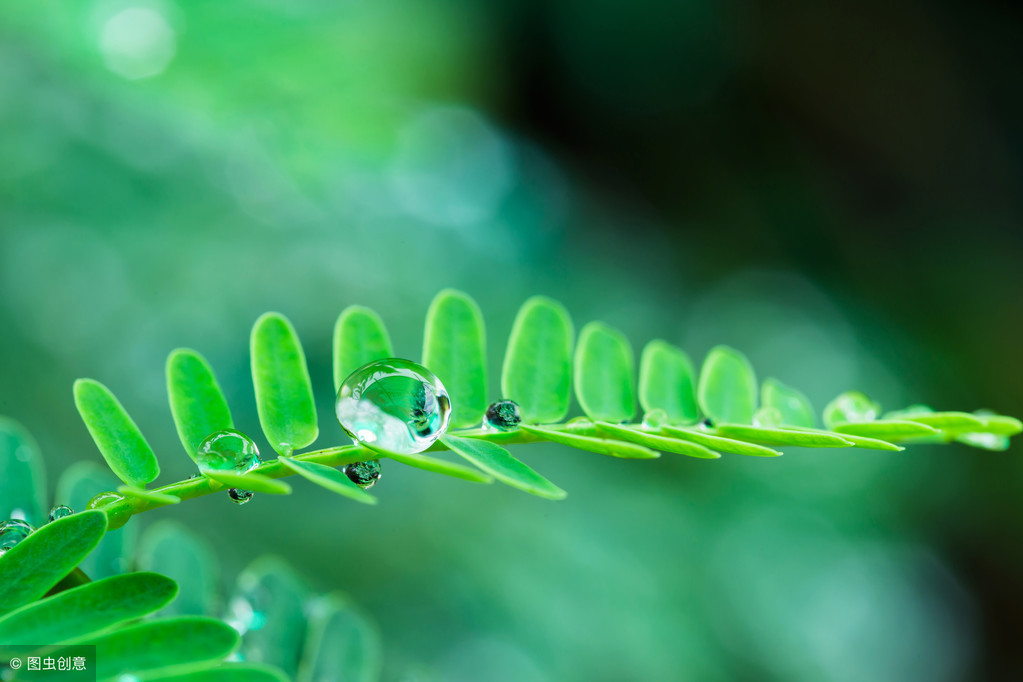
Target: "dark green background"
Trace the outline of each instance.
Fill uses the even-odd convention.
[[[802,388],[819,408],[842,389],[861,388],[891,408],[914,402],[1023,415],[1018,349],[1021,330],[1021,19],[1012,3],[613,1],[170,2],[108,0],[92,2],[5,2],[0,13],[0,409],[26,424],[41,442],[51,473],[97,454],[73,409],[70,384],[79,375],[99,378],[119,394],[162,458],[166,482],[192,473],[174,432],[162,383],[164,357],[176,345],[195,346],[213,361],[243,431],[259,434],[248,373],[247,328],[268,308],[288,314],[304,338],[321,410],[321,446],[345,441],[331,414],[330,330],[337,313],[352,302],[375,306],[389,323],[399,355],[419,359],[423,314],[436,290],[453,285],[477,297],[487,318],[493,378],[518,304],[534,292],[562,299],[578,324],[598,318],[622,329],[637,347],[655,336],[683,345],[697,360],[716,342],[744,349],[759,372]],[[1013,633],[1023,601],[1018,445],[1005,454],[922,446],[899,453],[796,450],[779,459],[622,462],[541,445],[516,451],[571,494],[559,504],[385,465],[379,508],[361,508],[300,482],[295,496],[236,507],[218,496],[145,515],[188,522],[217,544],[228,576],[263,552],[285,556],[316,590],[345,589],[380,624],[386,644],[385,678],[467,680],[942,680],[1019,678],[1023,661]]]

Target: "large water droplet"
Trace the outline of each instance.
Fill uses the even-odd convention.
[[[228,492],[230,499],[237,504],[241,505],[250,501],[254,495],[254,492],[250,490],[231,488]]]
[[[59,505],[54,507],[50,510],[47,521],[52,522],[58,519],[67,517],[74,514],[74,510],[68,505]]]
[[[485,422],[488,427],[501,431],[509,431],[517,428],[521,421],[521,415],[519,405],[513,401],[509,400],[501,400],[491,404],[487,409],[485,415]]]
[[[228,471],[240,473],[245,473],[258,466],[260,462],[258,450],[254,441],[245,434],[235,430],[224,430],[215,432],[206,437],[200,445],[196,454],[196,461],[201,471]]]
[[[10,519],[0,523],[0,555],[5,553],[33,532],[34,528],[25,521],[17,519]]]
[[[344,469],[344,472],[351,481],[357,485],[365,489],[373,487],[381,477],[381,466],[379,462],[375,460],[368,460],[347,465]]]
[[[407,360],[392,358],[370,363],[354,371],[343,383],[337,396],[336,413],[340,425],[355,441],[400,454],[420,453],[432,444],[446,431],[450,414],[450,401],[446,390],[438,378],[425,367]]]

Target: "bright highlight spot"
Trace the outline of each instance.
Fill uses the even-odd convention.
[[[104,23],[100,38],[100,49],[107,67],[113,72],[127,79],[140,79],[155,76],[164,71],[176,53],[176,34],[163,15],[154,9],[139,7],[132,7],[115,14]]]

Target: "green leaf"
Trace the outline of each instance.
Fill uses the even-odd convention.
[[[288,678],[279,670],[273,667],[256,663],[225,663],[201,670],[197,670],[186,673],[166,676],[147,677],[147,682],[288,682]]]
[[[751,424],[757,405],[757,385],[754,371],[747,358],[741,352],[726,346],[717,346],[709,352],[703,364],[698,387],[698,399],[702,412],[717,423]]]
[[[206,541],[197,536],[182,524],[171,520],[161,520],[148,527],[142,537],[138,554],[138,566],[145,570],[157,570],[178,583],[180,587],[179,597],[161,611],[163,616],[182,615],[214,615],[220,612],[220,580],[216,556]]]
[[[211,367],[204,357],[196,351],[180,347],[169,354],[166,365],[166,377],[170,407],[180,440],[189,457],[194,461],[200,445],[207,436],[215,432],[235,428],[229,407]]]
[[[645,413],[659,408],[664,410],[670,423],[687,423],[695,421],[700,417],[696,400],[694,382],[694,370],[691,361],[686,353],[662,340],[653,340],[648,343],[641,354],[639,385],[639,402]]]
[[[849,391],[839,395],[826,406],[823,413],[823,420],[828,429],[834,429],[836,425],[852,422],[864,422],[876,420],[882,411],[880,405],[859,391]]]
[[[504,448],[497,444],[481,440],[449,436],[441,436],[441,441],[454,452],[503,483],[535,495],[553,500],[562,499],[568,494],[556,486],[513,456]]]
[[[257,660],[280,667],[290,678],[297,673],[308,624],[304,609],[308,599],[308,589],[286,562],[271,556],[258,558],[238,576],[235,592],[232,596],[232,602],[238,601],[248,607],[238,613],[232,624],[244,633],[240,653],[243,660]]]
[[[174,581],[162,575],[142,572],[110,577],[67,590],[17,609],[0,619],[0,645],[25,645],[58,644],[93,636],[125,621],[135,619],[154,612],[170,603],[179,590]]]
[[[840,434],[850,434],[891,441],[901,439],[923,437],[938,434],[938,430],[919,422],[898,420],[875,420],[875,421],[839,423],[832,427],[832,430]]]
[[[629,420],[636,414],[633,369],[633,353],[628,341],[622,333],[600,322],[589,322],[581,331],[574,359],[575,385],[577,399],[587,416],[595,421],[622,422]]]
[[[315,602],[312,607],[308,635],[297,682],[318,682],[322,680],[343,680],[347,682],[374,682],[380,678],[382,663],[382,648],[378,632],[342,595],[335,593]]]
[[[597,422],[597,426],[602,430],[619,438],[656,450],[675,453],[703,459],[715,459],[720,458],[720,454],[700,444],[687,440],[683,440],[635,430],[634,429],[603,422]]]
[[[24,539],[0,557],[0,615],[40,598],[78,565],[85,556],[96,547],[107,528],[106,515],[100,511],[84,511],[47,524]]]
[[[466,293],[446,288],[435,297],[427,313],[423,353],[423,364],[437,375],[449,393],[452,407],[451,426],[457,428],[474,426],[481,423],[488,404],[487,387],[484,321],[478,305]]]
[[[1020,433],[1023,429],[1023,422],[1015,418],[1007,416],[982,413],[974,413],[974,416],[983,421],[983,427],[977,431],[1005,436],[1012,436]]]
[[[854,447],[890,451],[903,451],[905,448],[888,441],[845,433],[841,433],[841,438],[852,443]],[[795,430],[818,434],[835,435],[831,432],[813,428],[787,426],[782,428],[789,430]]]
[[[660,457],[660,453],[650,449],[634,443],[575,434],[569,432],[534,426],[520,425],[521,429],[544,440],[574,448],[599,454],[621,458],[636,459],[652,459]]]
[[[203,475],[229,488],[242,489],[269,494],[284,495],[290,494],[292,490],[288,483],[256,473],[239,474],[233,472],[214,470],[205,470]]]
[[[811,428],[815,427],[816,421],[815,413],[809,400],[803,393],[772,378],[768,378],[762,383],[761,394],[761,402],[766,407],[773,407],[781,413],[782,424],[791,426]]]
[[[256,321],[251,334],[251,366],[258,413],[263,431],[271,445],[278,453],[287,455],[312,443],[318,435],[317,418],[310,377],[305,356],[296,332],[290,322],[280,313],[265,313]]]
[[[92,461],[81,461],[73,464],[62,473],[57,484],[56,503],[69,505],[76,510],[83,510],[90,499],[98,493],[116,489],[120,481],[106,467]],[[83,571],[95,580],[123,573],[133,555],[137,533],[137,525],[130,524],[119,530],[109,529],[96,549],[81,562],[80,567]]]
[[[230,626],[216,619],[200,616],[181,616],[151,620],[117,630],[85,642],[96,645],[96,680],[114,680],[123,675],[147,676],[150,672],[167,675],[186,671],[191,664],[217,661],[230,654],[239,643],[239,635]]]
[[[15,421],[4,417],[0,417],[0,520],[19,518],[37,527],[47,520],[45,467],[37,444],[28,431]]]
[[[391,341],[383,321],[376,312],[366,307],[354,305],[345,309],[338,318],[335,324],[333,336],[333,366],[335,393],[339,390],[342,383],[353,371],[375,360],[394,357]]]
[[[570,316],[561,303],[542,296],[534,296],[525,302],[516,316],[505,355],[501,383],[503,396],[519,405],[524,420],[528,423],[548,423],[561,421],[568,413],[571,393],[573,326]]]
[[[152,449],[122,405],[104,385],[91,379],[78,379],[74,385],[74,395],[76,406],[89,432],[107,463],[116,476],[126,483],[140,487],[156,479],[160,472],[160,468]]]
[[[736,438],[769,444],[817,448],[840,447],[851,447],[854,443],[838,435],[820,431],[812,431],[794,430],[779,428],[765,428],[734,424],[719,424],[716,428],[717,433],[723,436]]]
[[[982,429],[985,423],[982,418],[963,412],[935,412],[933,413],[908,416],[902,420],[916,422],[942,430],[971,431],[977,431]]]
[[[117,491],[124,495],[159,505],[170,505],[180,503],[181,499],[173,495],[151,491],[132,486],[122,485],[117,488]]]
[[[278,459],[288,468],[310,481],[326,489],[359,502],[367,504],[377,504],[377,499],[354,483],[344,474],[336,469],[322,464],[282,456]]]
[[[714,450],[726,453],[742,455],[771,457],[783,455],[783,453],[761,445],[710,434],[696,429],[688,429],[670,426],[665,426],[661,429],[674,437],[688,440]]]
[[[489,483],[493,482],[493,478],[474,468],[467,467],[441,459],[430,457],[424,454],[403,455],[391,452],[378,452],[382,455],[408,466],[472,482]]]

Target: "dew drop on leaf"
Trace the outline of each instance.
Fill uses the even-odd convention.
[[[74,510],[69,505],[58,505],[51,508],[48,517],[48,521],[52,522],[58,519],[66,517],[74,514]]]
[[[206,437],[200,445],[196,454],[196,461],[201,471],[225,471],[242,474],[247,472],[256,467],[260,464],[258,449],[254,441],[243,433],[235,430],[221,430],[213,433]]]
[[[344,469],[344,472],[351,481],[362,488],[367,489],[373,487],[381,477],[381,466],[379,462],[375,460],[368,460],[347,465]]]
[[[230,499],[235,503],[239,505],[245,504],[251,500],[254,495],[254,492],[250,490],[231,488],[228,492]]]
[[[86,509],[94,509],[116,503],[125,499],[125,496],[112,491],[104,491],[91,498],[86,504]]]
[[[665,409],[659,408],[655,408],[644,413],[643,420],[643,426],[650,429],[658,429],[665,424],[668,423],[668,415]]]
[[[33,532],[34,528],[25,521],[17,519],[10,519],[0,523],[0,555],[6,552],[20,542],[26,537]]]
[[[509,431],[518,427],[522,420],[519,406],[516,402],[509,400],[500,400],[489,405],[486,411],[485,418],[485,422],[488,427],[500,431]]]
[[[451,410],[448,394],[440,380],[425,367],[407,360],[391,358],[370,363],[356,370],[342,383],[335,405],[336,415],[341,426],[356,442],[400,454],[422,453],[446,431]]]

